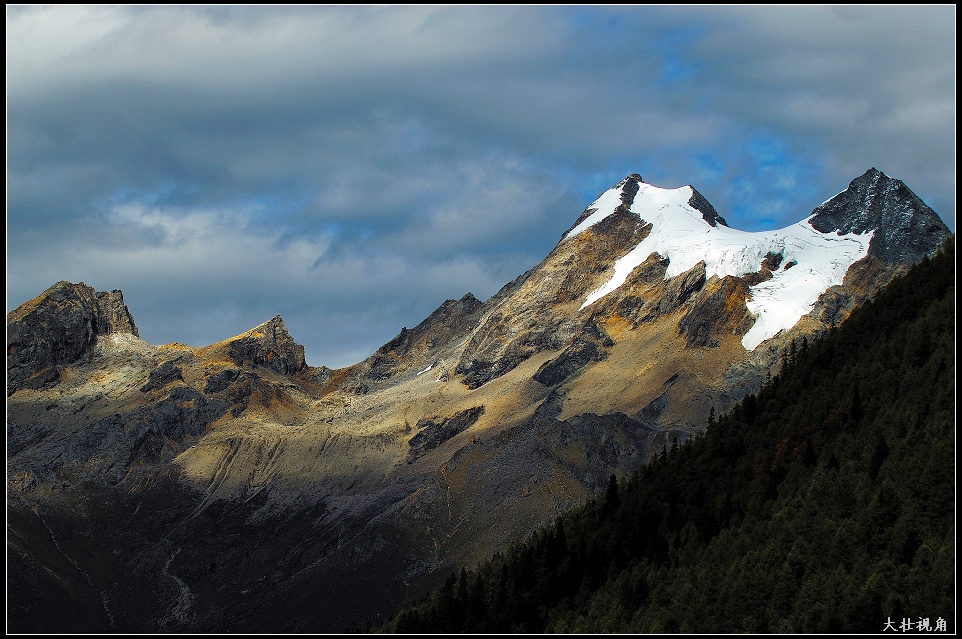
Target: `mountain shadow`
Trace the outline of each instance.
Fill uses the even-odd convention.
[[[881,633],[886,630],[955,632],[955,283],[954,236],[937,256],[928,257],[815,343],[794,343],[783,353],[781,370],[719,420],[711,413],[705,432],[679,446],[668,447],[624,482],[614,478],[597,497],[471,570],[450,575],[441,589],[372,628],[375,632],[580,633]]]

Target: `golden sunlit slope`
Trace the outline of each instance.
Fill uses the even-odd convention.
[[[626,475],[664,448],[693,435],[777,370],[791,341],[818,337],[906,266],[885,253],[919,255],[921,248],[872,250],[849,266],[843,283],[827,288],[798,322],[747,351],[742,339],[757,321],[748,307],[759,285],[785,274],[781,253],[734,252],[751,262],[740,275],[724,274],[702,259],[683,271],[658,251],[635,255],[658,229],[632,206],[637,192],[667,203],[703,236],[739,237],[695,190],[656,191],[634,174],[598,198],[543,261],[483,302],[468,294],[445,302],[419,325],[402,331],[363,362],[339,370],[306,366],[304,353],[278,316],[232,338],[198,349],[175,343],[156,347],[140,340],[119,291],[106,294],[63,281],[8,315],[8,502],[22,531],[45,531],[61,555],[46,558],[17,544],[14,583],[26,583],[63,608],[61,583],[77,591],[72,606],[104,605],[89,617],[112,619],[110,631],[337,631],[418,597],[457,569],[489,556],[607,485],[611,475]],[[819,224],[847,224],[835,197]],[[625,280],[600,297],[591,296],[618,276]],[[17,609],[15,617],[30,620],[31,611]]]

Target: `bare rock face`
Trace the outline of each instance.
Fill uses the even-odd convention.
[[[614,214],[616,216],[629,214],[629,210],[634,198],[638,191],[643,180],[641,174],[631,174],[618,183],[615,188],[621,188],[621,203],[616,209]],[[597,210],[588,206],[569,228],[566,233],[571,231]]]
[[[533,377],[534,380],[546,386],[554,386],[573,376],[577,372],[592,361],[600,361],[604,359],[606,354],[605,349],[615,344],[592,320],[588,320],[580,333],[576,335],[572,342],[558,357],[547,362],[540,367]]]
[[[893,278],[908,269],[905,265],[894,266],[886,264],[882,259],[870,255],[852,265],[846,274],[842,285],[831,287],[822,294],[814,306],[811,316],[829,327],[837,325],[844,321],[856,306],[862,304]]]
[[[218,400],[210,400],[194,389],[182,383],[172,387],[167,396],[128,412],[108,415],[68,434],[41,433],[42,438],[28,431],[13,429],[8,434],[13,455],[30,446],[33,451],[32,462],[21,465],[23,460],[18,460],[17,469],[27,468],[40,479],[56,477],[63,459],[71,460],[71,471],[88,479],[113,487],[126,479],[127,485],[136,484],[141,475],[150,473],[150,465],[169,462],[203,432],[208,425],[227,411],[227,404]]]
[[[291,375],[307,369],[303,346],[296,343],[288,332],[281,317],[275,317],[231,341],[229,348],[230,357],[238,366],[249,365],[266,367],[282,375]]]
[[[702,290],[706,282],[706,274],[704,264],[702,261],[687,273],[671,279],[666,282],[664,292],[658,305],[659,313],[664,314],[670,313],[681,306],[696,293]]]
[[[83,283],[74,284],[62,280],[9,314],[7,318],[7,396],[22,388],[41,388],[57,385],[62,368],[88,356],[100,336],[115,333],[128,333],[139,337],[137,329],[119,290],[99,293]]]
[[[714,227],[720,225],[728,227],[728,225],[724,218],[720,216],[714,208],[703,195],[692,187],[692,196],[689,201],[689,205],[693,208],[701,212],[704,220],[710,225]]]
[[[450,439],[473,425],[484,412],[484,406],[476,406],[460,412],[448,418],[438,419],[421,418],[415,427],[419,431],[408,443],[410,449],[410,457],[414,458]]]
[[[890,264],[904,263],[913,264],[939,247],[951,233],[936,213],[929,207],[900,180],[891,178],[873,167],[861,176],[851,181],[848,188],[815,209],[808,221],[814,228],[824,233],[837,232],[841,234],[875,231],[868,254]]]
[[[753,320],[745,305],[749,286],[741,278],[725,277],[709,290],[703,291],[699,298],[679,323],[679,333],[685,336],[687,346],[711,347],[719,345],[716,336],[721,333],[736,334],[744,333],[750,327]]]
[[[139,337],[139,332],[129,311],[124,302],[123,295],[119,289],[108,292],[97,292],[98,324],[102,334],[117,333],[128,333]]]
[[[182,371],[173,361],[167,361],[151,371],[148,381],[145,385],[140,388],[141,392],[146,393],[158,388],[162,388],[175,381],[183,381]]]
[[[611,272],[600,256],[623,255],[648,235],[652,227],[629,210],[639,188],[640,176],[635,174],[622,181],[621,203],[614,212],[572,241],[561,241],[541,263],[486,302],[487,312],[481,319],[459,359],[456,370],[468,388],[476,389],[509,372],[533,356],[545,352],[573,347],[570,363],[554,372],[544,374],[543,380],[556,382],[563,370],[569,370],[571,362],[603,359],[603,355],[586,343],[595,341],[590,335],[579,338],[586,324],[579,308],[588,291],[598,286]],[[596,210],[587,208],[573,227]]]
[[[457,300],[447,300],[427,318],[413,329],[403,328],[397,336],[385,344],[363,363],[364,377],[374,381],[389,379],[414,368],[421,371],[425,365],[435,364],[433,357],[454,339],[459,338],[476,324],[482,310],[483,304],[469,292]]]

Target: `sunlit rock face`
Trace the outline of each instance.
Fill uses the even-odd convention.
[[[543,261],[482,302],[469,293],[444,302],[418,326],[401,332],[365,360],[340,370],[306,366],[304,351],[277,316],[235,337],[202,348],[142,342],[120,292],[99,293],[84,285],[60,282],[7,316],[8,629],[21,632],[340,632],[413,601],[457,570],[491,555],[606,486],[611,475],[629,474],[655,453],[702,430],[712,409],[719,416],[774,371],[791,340],[816,339],[901,271],[935,249],[950,235],[937,216],[902,184],[872,169],[790,228],[753,233],[733,229],[694,187],[659,188],[632,174],[592,201]]]
[[[809,222],[817,231],[828,234],[861,234],[874,231],[868,254],[890,264],[914,264],[941,245],[950,233],[938,215],[900,180],[891,178],[873,168],[851,182],[846,190],[825,202],[814,210]]]
[[[244,334],[229,341],[229,353],[232,360],[238,365],[263,366],[282,375],[292,374],[304,370],[306,366],[303,346],[294,342],[287,330],[281,317],[275,317]]]
[[[123,333],[138,336],[138,331],[119,291],[98,292],[82,283],[77,284],[61,281],[9,314],[7,320],[7,390],[8,396],[20,388],[41,388],[54,386],[59,381],[61,369],[89,355],[98,338],[113,333]]]

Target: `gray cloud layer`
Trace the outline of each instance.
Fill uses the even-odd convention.
[[[903,181],[955,228],[955,6],[918,7],[455,7],[38,7],[7,7],[8,214],[7,311],[60,280],[84,281],[100,290],[121,288],[146,341],[203,345],[237,334],[280,312],[312,365],[343,366],[362,359],[406,325],[412,327],[443,301],[470,291],[483,299],[541,259],[594,196],[633,171],[660,186],[695,185],[736,228],[756,230],[793,224],[872,165]]]

